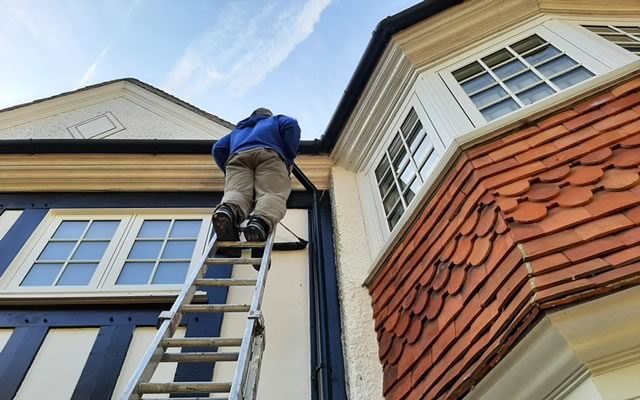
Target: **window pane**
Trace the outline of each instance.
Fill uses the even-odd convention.
[[[89,221],[63,221],[58,228],[53,236],[54,239],[79,239],[84,231],[88,222]]]
[[[404,199],[406,204],[410,204],[416,194],[419,190],[421,186],[422,182],[419,178],[416,178],[405,190],[403,196]]]
[[[600,36],[612,42],[617,43],[630,43],[635,42],[635,40],[623,34],[602,34]]]
[[[616,32],[616,31],[608,27],[604,26],[583,26],[586,28],[595,33],[607,33]]]
[[[496,82],[487,72],[481,75],[466,82],[462,84],[462,88],[464,89],[466,93],[472,93],[476,91],[486,87]]]
[[[555,93],[553,89],[545,83],[539,85],[518,94],[518,98],[526,105],[531,104]]]
[[[147,284],[150,276],[154,267],[154,263],[139,263],[127,262],[124,266],[116,284],[120,285],[121,284],[125,285],[130,284]]]
[[[162,220],[158,221],[149,220],[144,222],[142,226],[138,235],[139,238],[163,238],[165,237],[171,221],[166,220]]]
[[[84,238],[95,239],[111,239],[113,236],[118,226],[120,221],[94,221],[89,228]]]
[[[545,47],[528,54],[524,57],[526,61],[533,65],[537,64],[545,60],[547,60],[560,53],[560,51],[551,45],[544,46]]]
[[[398,135],[397,133],[388,150],[389,155],[392,162],[396,159],[398,154],[403,150],[403,146],[399,133]]]
[[[383,201],[384,209],[385,209],[385,213],[388,214],[389,212],[396,203],[400,196],[398,191],[397,188],[395,188],[391,190],[391,191]]]
[[[375,172],[376,176],[378,182],[380,182],[382,178],[387,171],[389,166],[386,155],[384,156],[377,167]]]
[[[409,160],[409,157],[404,146],[403,147],[392,162],[394,167],[395,172],[398,173],[406,166]]]
[[[391,187],[394,185],[393,181],[393,177],[390,170],[389,169],[386,175],[380,184],[380,188],[381,194],[382,196],[386,195]]]
[[[437,155],[432,153],[432,154],[427,160],[421,168],[420,171],[420,175],[424,181],[425,180],[431,175],[431,174],[437,163],[438,159]]]
[[[482,58],[482,61],[490,68],[497,65],[502,63],[514,57],[507,49],[502,49],[486,57]]]
[[[486,119],[490,121],[499,117],[507,114],[520,108],[518,104],[514,100],[509,98],[503,101],[485,109],[481,111],[483,115]]]
[[[51,242],[46,245],[38,260],[66,260],[70,254],[76,243],[77,242]]]
[[[419,122],[414,128],[410,135],[407,139],[407,144],[412,152],[416,149],[421,140],[426,134],[421,124]]]
[[[533,35],[514,44],[509,46],[518,53],[522,54],[538,46],[542,45],[545,41],[537,35]]]
[[[184,283],[188,270],[189,266],[189,262],[162,262],[158,264],[158,268],[152,282],[154,284],[180,284]]]
[[[99,242],[82,242],[77,249],[72,258],[74,260],[101,260],[102,257],[109,243],[108,241],[101,241]]]
[[[580,67],[553,79],[552,82],[557,85],[561,89],[565,89],[576,84],[585,80],[593,76],[593,74],[584,67]]]
[[[417,165],[420,166],[425,159],[431,154],[434,148],[431,142],[428,138],[425,138],[418,149],[415,153],[414,158]]]
[[[456,80],[459,82],[463,81],[485,70],[478,62],[474,62],[470,64],[457,70],[452,73]]]
[[[565,55],[548,62],[537,67],[537,68],[544,76],[549,77],[556,74],[566,70],[572,67],[577,64],[576,62],[569,57]]]
[[[506,96],[507,92],[503,88],[499,86],[495,86],[491,88],[481,92],[471,97],[471,99],[477,107],[482,107],[490,103]]]
[[[406,118],[401,127],[401,131],[405,136],[405,137],[409,136],[409,132],[412,131],[415,125],[418,121],[418,118],[416,113],[414,109],[412,108]]]
[[[23,286],[47,286],[52,285],[61,268],[62,268],[62,264],[34,264],[33,266],[20,285]]]
[[[416,170],[412,163],[409,163],[405,169],[404,169],[399,178],[400,178],[401,186],[407,185],[413,178],[415,175]]]
[[[636,44],[632,45],[624,45],[620,47],[622,47],[628,51],[629,51],[636,54],[636,55],[640,55],[640,44]]]
[[[197,237],[201,226],[201,220],[182,220],[180,221],[175,221],[170,234],[170,237],[177,238],[192,238]]]
[[[514,92],[516,92],[524,88],[532,85],[541,80],[536,74],[530,71],[526,72],[506,81],[506,85]]]
[[[190,241],[168,241],[163,252],[162,259],[191,259],[195,245],[195,240]]]
[[[98,264],[96,263],[71,263],[67,265],[65,270],[57,283],[58,286],[75,285],[88,285],[95,271]]]
[[[141,241],[137,240],[134,244],[128,258],[131,259],[154,259],[158,258],[163,241]]]
[[[525,69],[525,65],[519,60],[515,60],[499,67],[494,70],[494,73],[501,79],[503,79]]]
[[[640,34],[640,27],[632,26],[620,26],[622,27],[617,27],[627,33],[636,35]]]
[[[398,204],[394,209],[387,219],[389,226],[390,230],[393,230],[394,227],[400,219],[404,211],[403,205],[399,202]]]

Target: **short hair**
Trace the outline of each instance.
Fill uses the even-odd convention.
[[[272,111],[266,108],[261,108],[258,108],[252,112],[251,116],[258,115],[265,116],[269,117],[274,115],[273,114]]]

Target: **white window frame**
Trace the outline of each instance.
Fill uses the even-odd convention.
[[[600,60],[593,57],[589,54],[552,31],[545,23],[515,35],[508,37],[502,37],[498,43],[484,48],[480,51],[470,54],[462,60],[448,66],[442,69],[438,72],[456,100],[460,105],[476,127],[481,126],[517,113],[528,106],[527,105],[493,120],[489,121],[484,117],[477,107],[452,74],[455,71],[479,59],[489,55],[514,43],[533,35],[539,36],[561,51],[565,53],[574,60],[583,65],[596,76],[604,73],[612,69]],[[560,91],[540,101],[554,97]],[[594,78],[593,77],[581,82],[577,86]]]
[[[28,240],[0,280],[0,298],[6,297],[30,295],[43,296],[55,294],[57,296],[79,296],[134,296],[144,294],[171,295],[180,291],[183,285],[177,284],[114,285],[124,265],[125,260],[136,238],[138,232],[144,220],[200,219],[202,222],[187,275],[197,267],[197,256],[203,252],[211,230],[210,220],[213,209],[52,209]],[[20,286],[21,282],[30,270],[33,264],[57,229],[61,222],[77,220],[117,220],[121,221],[89,284],[85,286]]]
[[[384,157],[396,134],[412,109],[415,111],[428,139],[430,140],[434,148],[434,153],[437,158],[433,167],[432,172],[446,150],[446,146],[451,142],[451,138],[444,133],[437,132],[418,97],[415,88],[395,116],[386,131],[375,155],[368,163],[360,181],[361,198],[374,200],[369,202],[362,208],[368,211],[368,217],[365,223],[369,232],[374,232],[375,241],[382,243],[397,229],[402,225],[402,216],[392,231],[389,227],[379,190],[375,171],[380,162]],[[403,217],[417,198],[417,192],[416,197],[408,204],[402,215]],[[423,183],[418,192],[427,181],[423,179]]]
[[[592,36],[594,41],[597,41],[601,43],[601,47],[605,47],[616,50],[620,53],[619,57],[625,57],[629,60],[626,62],[631,62],[637,60],[640,55],[637,55],[606,39],[584,27],[583,25],[599,26],[608,27],[613,27],[617,29],[616,26],[631,25],[638,27],[640,27],[640,18],[633,21],[626,20],[622,21],[613,19],[601,20],[585,20],[573,21],[574,26],[578,29],[585,32],[585,34]],[[636,43],[640,46],[640,40]],[[608,51],[613,52],[613,50],[609,50]]]

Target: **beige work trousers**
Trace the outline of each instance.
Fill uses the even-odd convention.
[[[286,203],[291,190],[291,179],[285,163],[275,150],[260,148],[234,154],[226,163],[225,186],[224,195],[221,204],[230,205],[237,214],[238,222],[245,220],[252,211],[255,216],[261,217],[269,223],[271,229],[283,218],[286,212]]]

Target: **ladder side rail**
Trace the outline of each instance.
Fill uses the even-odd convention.
[[[198,261],[198,267],[192,271],[169,312],[162,312],[159,317],[159,321],[162,321],[154,338],[137,366],[128,383],[121,395],[119,400],[139,400],[143,397],[138,392],[138,383],[150,381],[165,351],[162,345],[163,339],[172,337],[180,323],[182,316],[179,310],[186,300],[190,302],[194,295],[196,289],[194,285],[195,280],[203,277],[205,269],[204,263],[209,254],[215,250],[216,240],[217,236],[214,234],[212,238],[207,245],[205,250]]]
[[[250,310],[248,316],[248,321],[245,330],[237,364],[232,383],[230,395],[230,400],[242,400],[243,387],[245,382],[250,359],[249,354],[253,347],[254,343],[254,334],[261,317],[260,309],[265,289],[267,274],[269,267],[273,246],[275,239],[275,226],[267,240],[258,275],[256,288],[255,288]]]

